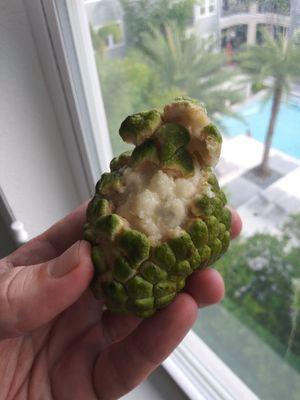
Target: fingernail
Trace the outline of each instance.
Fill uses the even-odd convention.
[[[48,273],[50,277],[54,278],[58,278],[62,277],[66,275],[75,269],[79,264],[80,242],[77,242],[60,256],[58,258],[51,260],[48,264]]]

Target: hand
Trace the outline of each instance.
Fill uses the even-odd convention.
[[[195,272],[189,279],[184,292],[179,294],[174,302],[150,319],[142,320],[133,316],[117,316],[102,310],[102,303],[94,299],[88,287],[93,275],[93,268],[89,254],[90,248],[88,242],[80,241],[85,217],[85,204],[43,233],[0,262],[0,375],[1,399],[45,399],[74,400],[115,399],[130,391],[150,374],[172,351],[180,342],[192,326],[197,316],[197,308],[219,302],[224,292],[223,280],[213,268]],[[232,237],[237,236],[241,229],[241,222],[236,212],[232,212]]]

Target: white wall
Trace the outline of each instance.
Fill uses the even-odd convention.
[[[67,162],[55,117],[42,72],[22,0],[0,0],[0,157],[0,184],[16,217],[22,221],[30,236],[36,235],[79,204],[79,197],[74,186],[70,168]]]

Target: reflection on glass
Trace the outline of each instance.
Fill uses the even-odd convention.
[[[300,176],[300,54],[299,39],[300,21],[294,16],[300,0],[293,1],[292,9],[288,0],[280,0],[249,2],[239,0],[197,1],[192,0],[165,1],[100,0],[86,4],[113,148],[116,155],[126,147],[117,134],[120,123],[128,114],[166,103],[177,95],[189,95],[205,103],[208,111],[224,130],[223,153],[217,172],[232,205],[238,209],[244,221],[244,232],[242,238],[233,243],[229,252],[216,266],[224,277],[227,293],[221,305],[203,311],[194,329],[238,375],[263,399],[300,399],[300,192],[299,188]],[[242,23],[235,17],[243,14]]]

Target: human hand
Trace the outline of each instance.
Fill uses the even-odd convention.
[[[0,261],[0,375],[1,399],[50,399],[69,400],[116,399],[130,391],[143,380],[166,358],[180,342],[192,326],[197,316],[197,308],[219,302],[223,296],[224,290],[223,280],[217,271],[210,268],[196,272],[189,278],[184,291],[177,296],[174,302],[148,320],[143,320],[133,316],[117,316],[102,310],[103,303],[95,300],[88,287],[93,275],[89,244],[84,241],[79,241],[82,236],[86,205],[83,205],[41,235],[35,238],[4,259]],[[241,221],[236,212],[232,211],[232,237],[236,237],[241,229]]]

